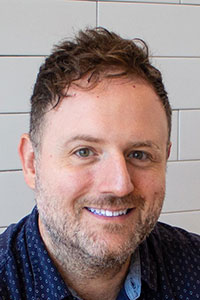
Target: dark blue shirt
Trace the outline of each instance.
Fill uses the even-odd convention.
[[[38,215],[36,207],[31,214],[20,221],[18,224],[9,226],[7,230],[0,236],[0,299],[3,300],[50,300],[73,299],[68,289],[49,256],[40,235],[38,227]],[[181,229],[175,228],[162,223],[157,223],[154,229],[147,239],[139,246],[139,250],[141,275],[141,293],[138,299],[143,300],[176,300],[180,299],[187,300],[191,300],[200,299],[200,237],[194,234],[191,234]],[[119,292],[118,300],[129,300],[124,288]]]

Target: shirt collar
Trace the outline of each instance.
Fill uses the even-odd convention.
[[[132,256],[128,274],[125,280],[124,287],[126,293],[130,300],[131,299],[138,299],[141,293],[141,272],[140,257],[138,248]]]
[[[141,293],[142,281],[148,285],[150,289],[157,291],[157,264],[155,260],[155,257],[160,260],[161,258],[160,252],[159,241],[155,237],[155,231],[157,231],[156,226],[151,235],[151,239],[147,238],[136,250],[132,256],[128,274],[125,280],[124,287],[126,294],[129,299],[138,299]],[[154,248],[157,249],[154,257],[152,251],[150,251],[152,238],[153,240]]]

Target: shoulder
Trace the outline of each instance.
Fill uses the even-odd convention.
[[[142,280],[147,283],[151,290],[148,289],[148,299],[158,299],[154,296],[149,296],[153,289],[159,299],[164,299],[167,295],[167,299],[194,299],[196,293],[199,288],[200,268],[200,237],[196,234],[190,233],[183,229],[175,227],[162,223],[158,222],[153,230],[140,246],[141,270]],[[145,293],[145,288],[142,293]],[[146,294],[144,298],[146,300]]]
[[[157,279],[162,281],[163,280],[165,285],[168,280],[175,290],[180,282],[182,288],[192,284],[192,281],[197,287],[200,276],[200,237],[196,234],[190,233],[183,229],[175,227],[162,223],[158,222],[153,230],[143,243],[140,246],[140,254],[143,276],[145,278],[149,278],[154,284]]]
[[[27,215],[29,216],[26,216],[22,219],[16,224],[11,224],[0,236],[0,275],[3,267],[7,264],[9,260],[14,259],[19,248],[20,248],[20,244],[24,243],[26,239],[25,234],[25,228],[29,219],[31,215]]]
[[[34,213],[34,209],[32,214],[25,217],[16,224],[10,225],[0,236],[0,295],[6,298],[2,299],[10,299],[9,292],[17,287],[14,285],[18,285],[20,280],[20,270],[22,267],[24,259],[23,255],[25,255],[24,248],[26,248],[27,235],[26,233],[28,225],[31,221],[30,218]]]
[[[12,278],[12,274],[14,270],[11,269],[15,266],[16,254],[16,244],[18,239],[17,237],[20,230],[19,228],[20,228],[19,224],[11,224],[0,236],[0,295],[2,295],[3,299],[9,299],[8,291],[8,287],[12,286],[11,282]]]
[[[180,261],[181,264],[184,261],[187,265],[187,260],[194,263],[200,263],[200,236],[196,234],[192,233],[180,228],[171,226],[160,222],[158,222],[154,229],[149,236],[146,241],[148,245],[148,248],[152,250],[157,256],[162,257],[165,262],[169,261],[173,262],[174,261]]]
[[[173,246],[172,243],[173,243],[177,246],[182,247],[180,246],[184,245],[184,247],[191,247],[195,250],[196,250],[200,251],[200,236],[196,234],[187,231],[181,228],[175,227],[169,225],[164,223],[158,222],[152,233],[153,235],[157,236],[162,244],[166,245],[171,244],[169,245]]]

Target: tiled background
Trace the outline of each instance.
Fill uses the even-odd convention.
[[[152,59],[155,65],[161,69],[173,109],[173,130],[172,134],[173,148],[167,171],[167,188],[165,204],[160,220],[200,233],[200,101],[200,0],[175,0],[117,1],[78,1],[56,0],[0,0],[0,141],[0,232],[9,224],[18,220],[30,211],[34,204],[34,197],[32,191],[25,185],[17,152],[17,146],[20,135],[28,130],[29,99],[38,68],[43,60],[45,55],[49,54],[53,44],[65,37],[69,37],[80,28],[87,26],[103,26],[113,30],[128,38],[138,37],[144,39],[150,47]]]

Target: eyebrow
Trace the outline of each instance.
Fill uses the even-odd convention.
[[[94,137],[89,135],[85,135],[81,134],[82,135],[77,135],[69,139],[66,144],[76,141],[84,141],[94,143],[101,143],[101,144],[105,143],[105,140],[103,139]],[[131,147],[140,148],[138,147],[153,148],[157,150],[160,150],[160,147],[152,141],[146,140],[147,141],[132,142],[128,143],[128,146]]]
[[[147,140],[148,141],[136,142],[130,143],[130,147],[134,147],[138,148],[141,147],[154,148],[158,150],[160,150],[160,147],[155,143],[151,141]]]
[[[67,141],[67,144],[78,140],[78,141],[82,140],[83,141],[97,143],[102,143],[105,141],[102,139],[98,138],[88,135],[84,135],[80,134],[82,135],[77,135],[71,138]]]

